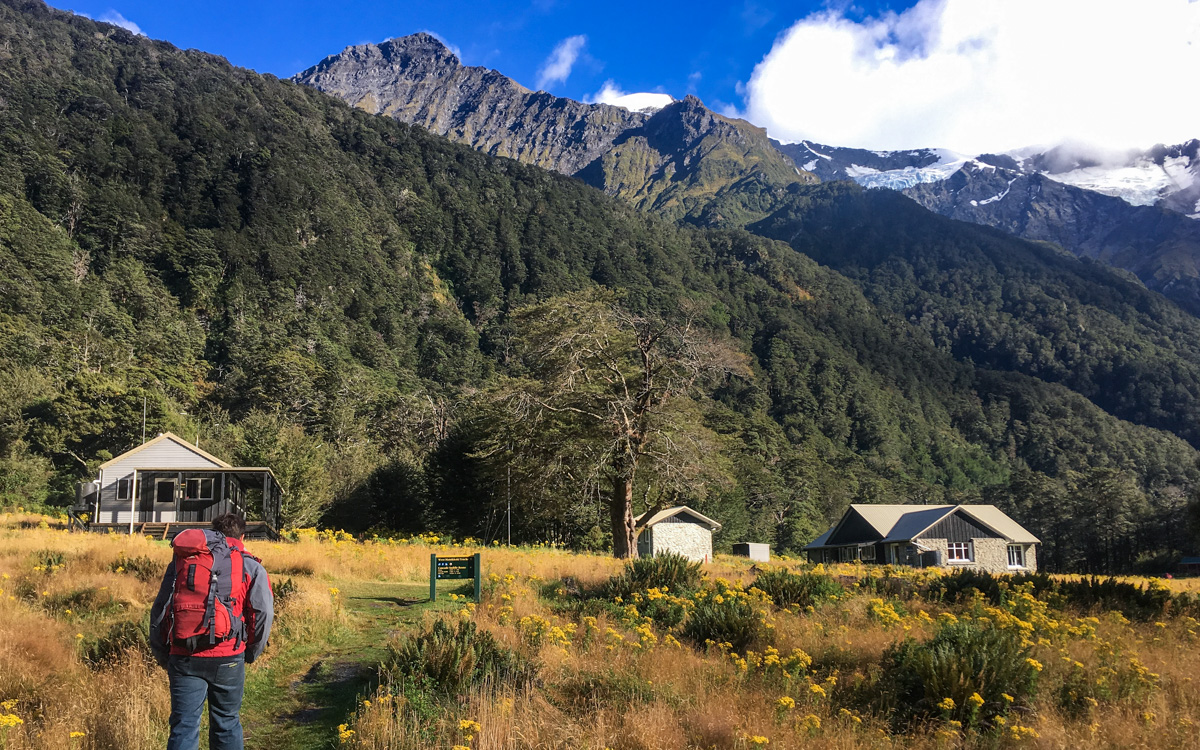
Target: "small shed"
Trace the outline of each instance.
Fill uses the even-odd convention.
[[[1181,577],[1200,577],[1200,557],[1183,557],[1180,562],[1177,569],[1177,574]]]
[[[643,527],[638,537],[638,556],[649,556],[669,552],[679,554],[693,561],[711,562],[713,551],[712,534],[722,528],[721,524],[686,506],[677,506],[659,511],[648,518],[643,514],[635,519],[638,526]]]
[[[738,556],[745,557],[757,562],[770,562],[770,545],[765,543],[737,543],[733,545],[733,555]]]

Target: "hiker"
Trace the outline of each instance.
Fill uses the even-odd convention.
[[[258,559],[246,552],[242,541],[245,531],[245,520],[229,512],[212,520],[212,530],[190,529],[178,534],[172,542],[175,557],[166,572],[151,612],[150,644],[157,662],[168,671],[171,697],[170,734],[166,750],[198,750],[202,708],[207,697],[209,708],[209,750],[243,750],[243,731],[240,718],[246,664],[254,662],[266,646],[274,615],[273,596],[266,572]]]

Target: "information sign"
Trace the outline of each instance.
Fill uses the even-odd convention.
[[[436,579],[441,580],[474,578],[474,557],[462,557],[437,557],[436,572]]]
[[[438,580],[454,580],[473,579],[474,585],[474,597],[477,604],[481,599],[481,555],[477,553],[471,556],[444,557],[440,558],[435,554],[431,554],[430,577],[430,601],[436,601]]]

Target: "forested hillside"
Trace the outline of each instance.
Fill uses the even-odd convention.
[[[170,428],[239,463],[273,466],[286,482],[290,520],[437,530],[494,538],[511,494],[514,536],[603,545],[601,503],[587,466],[564,464],[562,493],[553,504],[530,482],[507,483],[488,448],[523,415],[505,406],[518,380],[528,304],[550,310],[599,285],[613,290],[617,308],[669,321],[687,309],[705,336],[744,356],[746,365],[680,401],[680,419],[709,449],[685,486],[664,472],[641,471],[634,494],[639,503],[671,491],[727,524],[720,543],[760,538],[794,550],[852,501],[1019,500],[1063,568],[1119,568],[1187,547],[1187,503],[1199,479],[1196,450],[1174,434],[1116,419],[1067,386],[1100,400],[1108,381],[1073,378],[1073,361],[1053,346],[1052,322],[1102,329],[1094,347],[1121,350],[1087,371],[1171,372],[1180,393],[1152,403],[1149,385],[1118,392],[1112,411],[1193,438],[1187,393],[1195,357],[1191,321],[1155,311],[1158,299],[1082,267],[1081,290],[1050,288],[1033,272],[1015,296],[995,292],[988,309],[1020,305],[1004,335],[952,336],[909,309],[929,287],[917,263],[910,282],[860,286],[779,242],[742,232],[685,229],[641,213],[575,180],[477,152],[415,128],[352,109],[324,94],[31,2],[1,0],[0,5],[0,489],[4,502],[69,502],[75,481],[139,440],[143,397],[151,433]],[[770,232],[824,263],[844,255],[853,275],[850,251],[875,252],[872,198],[822,186],[800,189],[792,214],[770,218]],[[1053,257],[1031,246],[933,216],[896,196],[909,240],[972,262],[942,290],[946,301],[977,293],[977,277],[1003,290],[1024,257]],[[1045,330],[1023,323],[1049,296],[1078,307],[1079,320],[1046,314]],[[1036,369],[1001,359],[1020,343],[1036,352]],[[807,216],[804,232],[781,228]]]

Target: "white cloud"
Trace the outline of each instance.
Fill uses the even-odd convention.
[[[123,28],[136,35],[145,35],[137,24],[127,19],[120,13],[112,9],[108,9],[105,13],[98,17],[98,21],[115,25]]]
[[[558,43],[551,54],[539,69],[537,87],[542,90],[551,84],[565,82],[568,77],[586,42],[586,35],[575,35],[564,39]]]
[[[1113,148],[1146,147],[1157,142],[1176,143],[1200,136],[1200,99],[1195,92],[1195,76],[1200,67],[1200,1],[1187,0],[922,0],[909,10],[855,21],[835,12],[815,13],[783,33],[755,71],[746,89],[744,115],[783,140],[809,139],[827,144],[892,149],[934,146],[975,153],[1072,140]]]
[[[625,108],[634,111],[641,111],[649,109],[660,109],[675,101],[669,94],[658,92],[647,92],[627,93],[621,90],[613,81],[609,79],[597,93],[590,97],[585,97],[585,101],[612,105]]]

